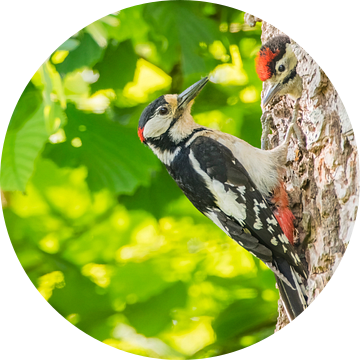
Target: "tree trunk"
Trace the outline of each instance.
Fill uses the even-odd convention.
[[[285,181],[290,200],[290,206],[296,218],[295,223],[296,232],[295,247],[299,255],[307,264],[309,275],[308,283],[309,303],[313,301],[329,281],[343,256],[349,242],[358,207],[358,186],[359,182],[358,171],[358,154],[352,127],[339,95],[326,75],[311,57],[297,44],[293,43],[293,48],[298,60],[297,72],[303,79],[303,91],[300,103],[301,113],[298,123],[304,135],[305,145],[303,149],[298,146],[298,142],[292,140],[288,152]],[[275,105],[271,106],[272,132],[269,136],[270,148],[276,147],[283,139],[292,114],[293,101],[284,95]],[[263,21],[262,26],[262,42],[264,43],[272,37],[281,33],[278,29]],[[276,330],[282,329],[288,322],[283,307],[279,300],[279,316]]]

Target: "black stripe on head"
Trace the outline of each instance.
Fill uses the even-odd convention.
[[[168,104],[166,101],[164,96],[161,96],[155,100],[148,105],[143,111],[140,117],[139,122],[139,128],[144,128],[145,125],[155,114],[156,109],[162,105],[164,105]]]
[[[296,67],[296,65],[291,71],[285,78],[282,82],[283,86],[284,85],[290,81],[290,80],[294,79],[297,74]]]

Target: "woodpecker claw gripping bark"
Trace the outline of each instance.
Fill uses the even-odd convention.
[[[306,308],[306,296],[303,283],[307,277],[307,272],[291,242],[294,228],[292,222],[293,216],[288,206],[288,197],[282,182],[282,171],[286,160],[288,141],[274,149],[266,151],[254,147],[242,140],[231,135],[196,124],[190,113],[194,99],[208,82],[208,78],[203,78],[179,95],[163,95],[147,106],[140,117],[138,133],[141,141],[148,146],[162,162],[179,187],[198,210],[210,219],[232,239],[262,261],[274,272],[285,309],[291,321]]]

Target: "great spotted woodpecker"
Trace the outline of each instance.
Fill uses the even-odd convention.
[[[291,126],[283,144],[272,150],[267,151],[256,148],[242,140],[231,135],[195,124],[190,112],[194,99],[208,82],[208,78],[204,78],[178,95],[167,95],[159,97],[147,106],[140,117],[138,131],[139,139],[150,148],[164,164],[170,174],[184,193],[197,209],[210,219],[230,237],[251,253],[263,261],[275,274],[282,300],[290,321],[300,314],[307,306],[303,279],[307,279],[307,272],[289,240],[293,236],[289,231],[289,221],[292,227],[292,215],[287,206],[287,194],[281,184],[281,174],[286,158],[288,144],[291,133]]]
[[[279,35],[272,38],[261,47],[255,60],[256,70],[260,80],[264,81],[266,87],[264,96],[262,100],[262,106],[265,107],[270,104],[276,95],[283,95],[287,94],[291,98],[295,100],[301,97],[302,91],[303,90],[301,77],[297,74],[297,65],[298,61],[293,51],[290,38],[284,35]]]

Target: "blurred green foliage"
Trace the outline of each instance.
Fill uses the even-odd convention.
[[[1,183],[4,213],[11,240],[20,261],[30,279],[49,303],[72,324],[97,339],[120,349],[152,357],[178,359],[210,357],[246,347],[272,334],[276,320],[278,295],[272,272],[234,242],[195,209],[183,195],[154,155],[137,140],[137,123],[144,106],[164,93],[178,93],[210,72],[214,83],[209,83],[196,101],[192,114],[199,123],[234,134],[255,145],[259,145],[261,109],[259,105],[261,86],[254,69],[254,57],[260,46],[260,27],[250,28],[244,23],[242,11],[205,2],[160,2],[136,6],[105,17],[91,24],[63,43],[37,71],[22,94],[10,122],[2,154]]]

